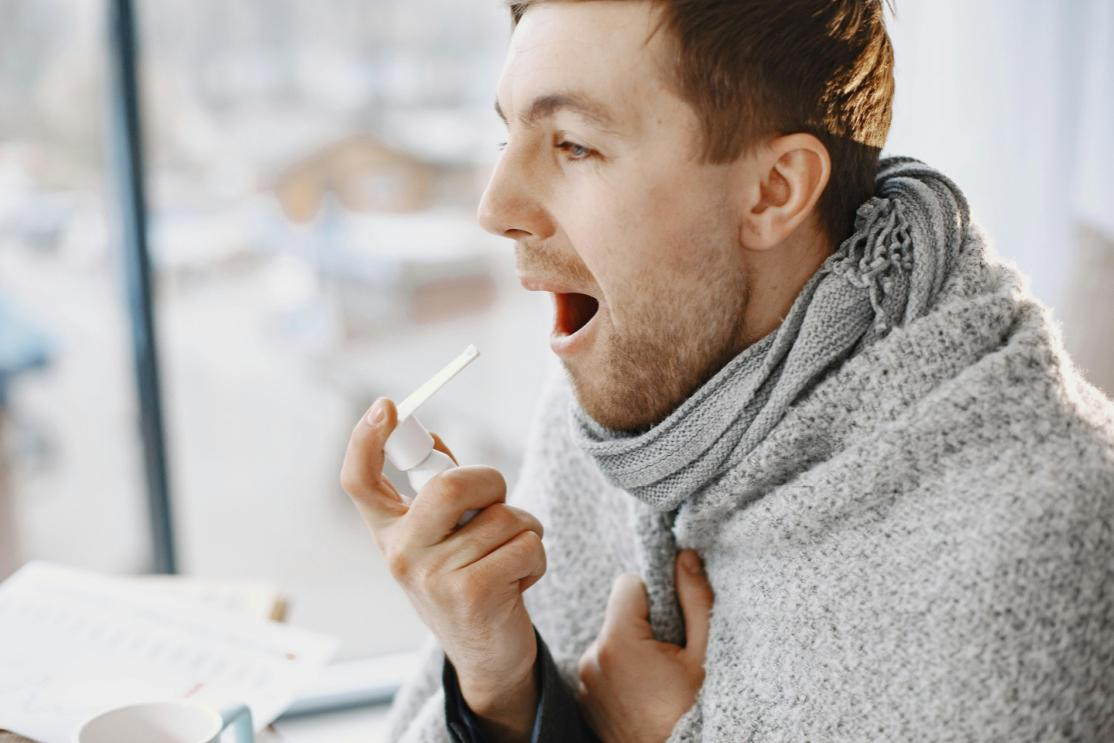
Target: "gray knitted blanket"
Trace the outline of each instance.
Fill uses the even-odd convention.
[[[1017,273],[993,260],[955,185],[916,161],[884,161],[876,196],[859,210],[855,233],[809,282],[780,329],[736,358],[661,424],[635,437],[601,429],[580,410],[562,374],[542,401],[512,501],[538,515],[545,525],[549,572],[526,596],[532,618],[571,682],[579,656],[599,631],[611,582],[620,571],[638,571],[647,582],[655,631],[664,640],[684,639],[671,579],[675,549],[689,547],[700,551],[716,595],[703,689],[694,708],[678,724],[670,741],[805,740],[1114,740],[1114,408],[1075,373],[1044,310],[1021,287]],[[395,702],[392,740],[446,740],[439,687],[440,653],[431,645],[425,667]]]

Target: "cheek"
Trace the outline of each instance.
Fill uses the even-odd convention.
[[[726,240],[730,239],[723,191],[708,187],[708,183],[693,179],[685,180],[679,178],[647,188],[641,223],[647,234],[653,237],[653,260],[660,270],[683,276],[702,274],[718,264]]]
[[[624,307],[638,306],[648,293],[666,293],[699,283],[710,269],[718,264],[716,259],[725,239],[723,193],[688,172],[672,179],[640,169],[623,177],[612,175],[579,192],[565,203],[565,215],[561,222],[571,244],[617,312],[622,316]]]
[[[645,258],[645,238],[637,212],[633,211],[628,199],[623,198],[623,190],[611,182],[601,187],[583,190],[564,204],[564,214],[559,220],[571,246],[601,289],[609,302],[617,303],[621,288],[630,282],[630,275],[638,270]]]

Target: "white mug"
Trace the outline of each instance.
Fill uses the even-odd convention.
[[[73,743],[217,743],[221,733],[230,728],[236,733],[236,743],[254,743],[251,709],[243,705],[230,708],[220,713],[192,702],[180,701],[164,701],[134,704],[102,712],[84,723],[74,735]]]

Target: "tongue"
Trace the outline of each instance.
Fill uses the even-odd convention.
[[[589,322],[598,310],[598,300],[588,295],[574,293],[560,294],[560,315],[558,319],[560,329],[569,335],[576,333]]]

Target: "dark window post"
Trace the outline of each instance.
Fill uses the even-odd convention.
[[[171,514],[153,313],[150,264],[147,246],[139,92],[136,73],[137,63],[135,19],[131,0],[109,0],[111,111],[112,164],[118,193],[124,270],[137,386],[155,573],[173,573],[177,571]]]

